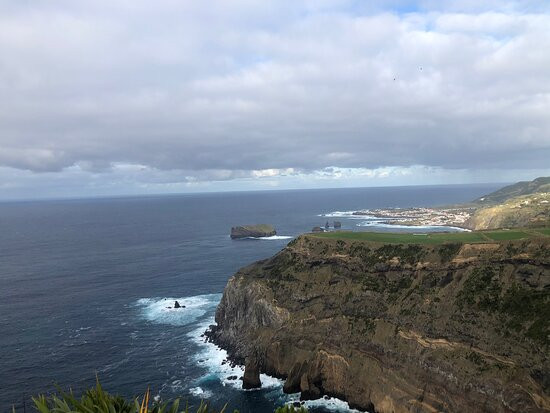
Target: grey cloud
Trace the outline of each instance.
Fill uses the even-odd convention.
[[[64,170],[75,164],[94,173],[111,170],[113,164],[134,164],[169,173],[157,179],[202,180],[237,179],[253,175],[252,170],[283,168],[310,171],[332,166],[374,168],[390,165],[400,166],[423,165],[446,168],[546,168],[550,157],[550,43],[550,14],[534,3],[504,2],[492,3],[495,11],[476,13],[474,2],[462,1],[462,8],[448,12],[441,6],[429,12],[430,2],[422,2],[419,12],[402,15],[382,11],[379,6],[358,12],[349,1],[325,1],[314,7],[311,2],[282,2],[277,6],[244,0],[228,3],[163,1],[154,3],[143,1],[124,2],[91,1],[50,3],[42,6],[7,1],[0,15],[0,165],[39,172]]]

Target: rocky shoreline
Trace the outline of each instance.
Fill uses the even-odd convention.
[[[232,362],[245,365],[244,385],[251,387],[259,386],[259,372],[285,379],[284,392],[301,392],[302,399],[313,399],[328,395],[347,401],[351,407],[374,412],[492,411],[499,412],[542,412],[550,410],[550,363],[548,353],[548,290],[550,286],[550,243],[548,239],[484,244],[444,244],[440,246],[394,245],[322,239],[302,235],[277,255],[244,268],[229,280],[216,314],[216,324],[207,334],[210,340],[227,351]],[[531,308],[526,312],[514,306],[515,299]]]

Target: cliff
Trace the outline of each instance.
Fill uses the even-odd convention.
[[[211,339],[227,350],[234,361],[245,364],[248,378],[257,376],[257,370],[286,379],[284,389],[288,392],[301,392],[303,398],[317,398],[324,394],[340,397],[359,409],[380,412],[537,412],[550,411],[549,319],[550,315],[550,238],[476,244],[404,245],[322,238],[307,234],[296,239],[275,256],[243,268],[229,280],[216,314],[216,325],[209,334]]]

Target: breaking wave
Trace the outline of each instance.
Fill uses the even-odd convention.
[[[440,231],[470,232],[470,230],[458,227],[438,225],[416,225],[414,226],[410,225],[388,224],[383,222],[377,221],[362,221],[364,222],[357,223],[356,226],[363,227],[367,227],[372,226],[384,228],[405,229],[412,230],[410,231],[417,230]]]
[[[148,321],[159,324],[165,324],[177,326],[181,326],[191,324],[206,313],[214,310],[221,298],[221,294],[209,294],[187,297],[144,298],[138,300],[136,304],[141,310],[141,316]],[[173,309],[174,303],[176,299],[183,308]]]
[[[277,235],[273,235],[275,236],[259,237],[248,237],[248,239],[267,240],[283,240],[295,238],[292,236],[287,236]]]
[[[244,373],[244,367],[240,366],[232,366],[227,360],[228,356],[227,352],[214,344],[205,340],[202,336],[209,326],[214,323],[214,318],[212,317],[199,324],[198,328],[187,334],[189,338],[198,345],[199,351],[192,356],[196,364],[202,367],[206,370],[206,374],[199,380],[198,384],[209,381],[213,379],[219,380],[225,386],[230,386],[241,391],[242,382],[240,379]],[[251,391],[274,388],[280,388],[282,392],[283,381],[278,379],[261,373],[260,378],[263,388],[247,390],[245,391]]]
[[[360,219],[377,219],[376,217],[369,215],[353,215],[356,213],[361,211],[355,210],[351,211],[333,211],[328,213],[320,214],[316,215],[320,217],[333,218],[339,218]]]

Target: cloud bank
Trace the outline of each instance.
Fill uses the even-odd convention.
[[[436,170],[548,170],[550,163],[550,10],[544,1],[489,1],[480,6],[474,1],[374,2],[366,6],[359,2],[341,0],[261,2],[247,0],[190,2],[169,0],[23,2],[7,0],[0,5],[0,149],[0,179],[4,186],[16,185],[18,178],[26,173],[69,176],[76,169],[107,184],[109,179],[142,179],[136,171],[152,171],[144,181],[189,183],[301,175],[318,176],[332,170],[374,171],[389,167],[410,170],[418,165]]]

